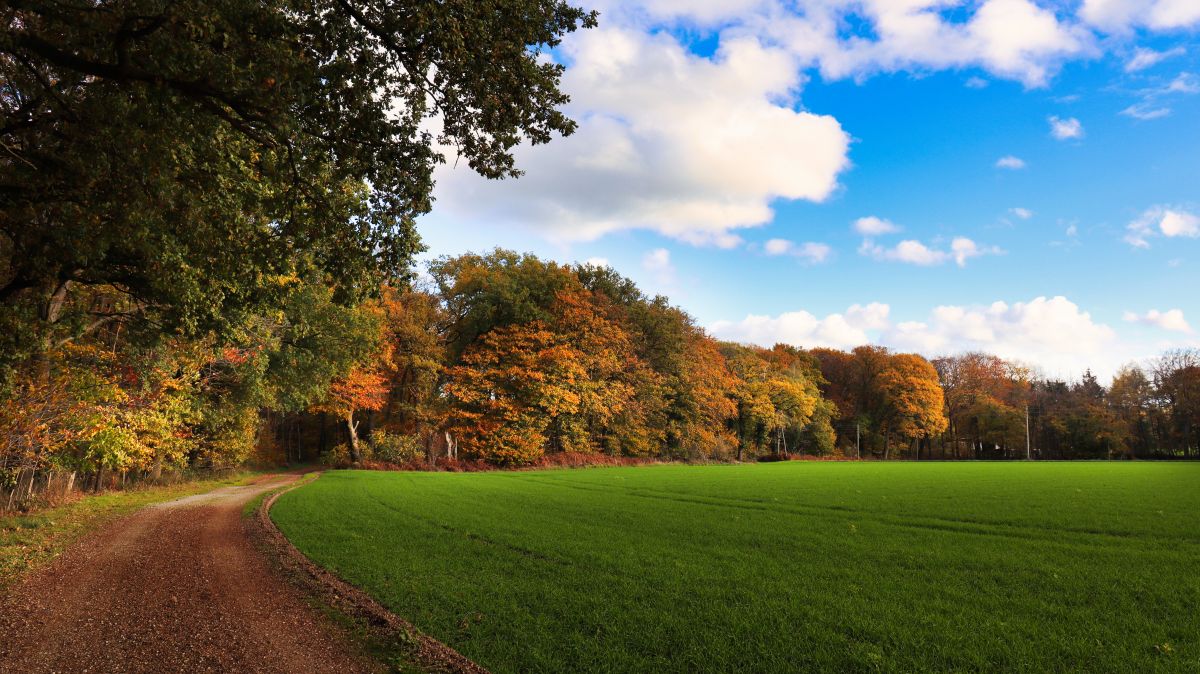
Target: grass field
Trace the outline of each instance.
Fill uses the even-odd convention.
[[[293,542],[310,557],[372,593],[398,614],[494,671],[1087,671],[1200,671],[1200,465],[1136,463],[796,463],[735,466],[668,466],[463,474],[334,471],[278,500],[272,516]]]

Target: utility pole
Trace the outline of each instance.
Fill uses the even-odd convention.
[[[1031,460],[1031,446],[1030,423],[1029,403],[1025,404],[1025,415],[1026,437],[1026,460]]]
[[[861,438],[860,423],[856,422],[856,444],[857,458],[861,460]]]

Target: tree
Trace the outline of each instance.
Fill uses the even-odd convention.
[[[518,174],[510,151],[523,139],[539,144],[575,128],[559,109],[568,99],[558,88],[562,67],[543,57],[568,32],[595,24],[595,15],[556,0],[401,2],[236,0],[164,2],[125,0],[104,3],[36,0],[5,5],[0,43],[0,145],[0,330],[26,327],[3,344],[2,366],[12,365],[114,314],[94,314],[69,298],[81,288],[111,287],[131,298],[134,310],[120,319],[145,318],[169,333],[235,332],[247,315],[273,305],[296,277],[326,276],[339,302],[352,302],[375,289],[381,276],[404,277],[419,245],[412,219],[429,209],[433,168],[444,159],[433,143],[455,147],[473,169],[493,179]],[[426,127],[431,118],[440,122],[436,137]],[[88,320],[67,320],[76,311]]]
[[[1161,421],[1163,444],[1171,449],[1171,455],[1200,456],[1200,350],[1190,349],[1168,351],[1153,366],[1156,393],[1161,409]]]
[[[1127,449],[1136,455],[1148,455],[1155,449],[1152,431],[1151,416],[1154,392],[1152,383],[1141,368],[1135,365],[1127,365],[1118,370],[1109,388],[1108,399],[1111,408],[1124,426],[1123,434],[1127,439]]]
[[[388,379],[377,367],[365,367],[359,366],[332,382],[328,395],[325,401],[317,406],[315,410],[332,413],[344,421],[348,434],[351,463],[357,463],[362,459],[358,430],[360,422],[355,419],[355,413],[364,410],[379,410],[386,402],[389,390]]]
[[[550,428],[557,418],[578,413],[581,401],[577,386],[588,376],[577,351],[564,343],[545,324],[535,321],[524,325],[499,327],[486,333],[463,353],[461,363],[448,369],[443,390],[449,402],[449,425],[460,437],[461,447],[468,456],[504,465],[529,463],[542,456],[549,441]],[[560,443],[566,431],[558,429]]]
[[[445,367],[446,351],[444,341],[439,329],[444,322],[444,314],[437,297],[429,293],[410,289],[403,290],[385,287],[381,296],[381,301],[386,337],[390,344],[392,365],[389,398],[384,415],[390,422],[391,430],[418,435],[429,431],[439,423],[442,412],[436,390]]]
[[[916,446],[916,456],[919,457],[919,443],[947,430],[948,422],[943,412],[945,401],[935,368],[926,359],[914,354],[896,354],[891,357],[886,368],[878,375],[879,389],[885,402],[887,411],[884,419],[885,459],[887,455],[886,439],[893,432],[914,442]]]

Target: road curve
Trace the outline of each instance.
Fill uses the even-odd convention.
[[[310,608],[299,590],[280,577],[252,542],[241,510],[254,496],[300,479],[291,474],[265,477],[248,486],[230,487],[145,508],[85,537],[44,568],[19,581],[0,601],[0,672],[332,672],[345,673],[377,671],[379,666],[369,659],[329,621]]]

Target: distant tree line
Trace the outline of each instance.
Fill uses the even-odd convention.
[[[1089,371],[1074,383],[1046,379],[1027,367],[986,354],[970,353],[932,359],[869,345],[846,351],[781,345],[765,348],[715,340],[663,296],[649,297],[610,267],[563,265],[507,250],[438,259],[429,266],[429,281],[414,285],[384,284],[367,299],[349,306],[335,302],[332,287],[300,282],[275,312],[247,320],[236,340],[221,342],[212,337],[156,339],[136,333],[153,327],[121,321],[66,342],[29,361],[0,403],[0,465],[10,477],[19,469],[73,468],[90,476],[134,472],[157,475],[165,466],[232,465],[243,461],[318,458],[346,465],[370,461],[405,464],[444,460],[473,460],[500,466],[528,465],[564,454],[697,461],[779,460],[797,456],[878,459],[1026,459],[1196,458],[1200,415],[1200,352],[1170,351],[1144,369],[1128,365],[1104,388]]]

